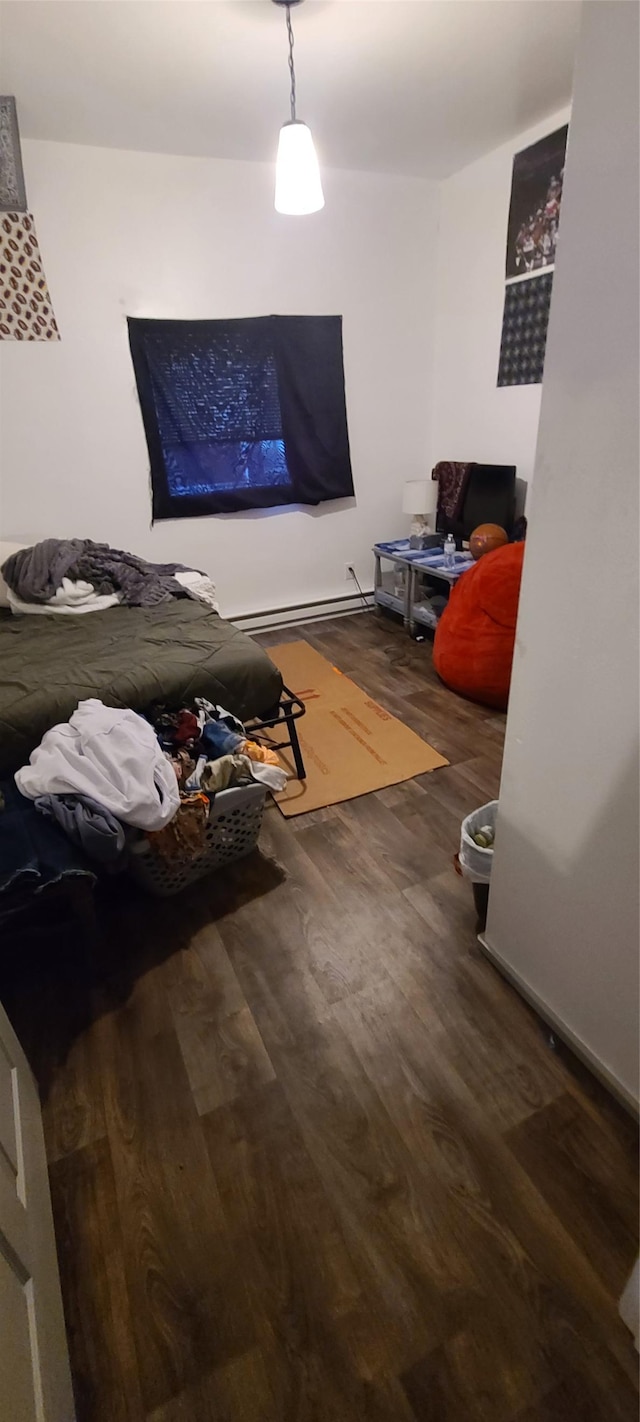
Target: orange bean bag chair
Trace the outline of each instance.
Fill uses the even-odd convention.
[[[452,589],[448,603],[439,621],[434,640],[433,662],[438,675],[449,688],[475,701],[504,711],[507,706],[515,639],[515,632],[525,544],[520,542],[506,545],[486,554],[466,572]]]

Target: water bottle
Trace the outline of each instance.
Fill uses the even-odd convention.
[[[449,532],[444,544],[444,566],[447,571],[452,571],[455,567],[456,541],[453,535]]]

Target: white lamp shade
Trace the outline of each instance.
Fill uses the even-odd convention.
[[[286,124],[280,130],[276,169],[275,207],[278,212],[289,215],[306,215],[322,209],[324,201],[318,161],[310,129],[303,122],[295,120]]]
[[[438,486],[435,480],[412,480],[405,483],[403,495],[402,508],[403,512],[412,515],[418,514],[427,515],[435,513],[437,509]]]

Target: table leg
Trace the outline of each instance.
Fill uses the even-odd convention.
[[[378,605],[378,591],[382,584],[381,561],[380,554],[376,552],[374,555],[374,603]]]
[[[409,632],[410,636],[414,636],[415,626],[412,612],[414,600],[414,587],[415,571],[413,565],[409,563],[406,567],[405,588],[404,625]]]

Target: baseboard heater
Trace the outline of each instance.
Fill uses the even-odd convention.
[[[230,622],[248,632],[274,630],[279,627],[294,626],[307,622],[354,614],[373,605],[373,590],[365,590],[362,595],[358,592],[334,597],[242,614],[228,618]]]

